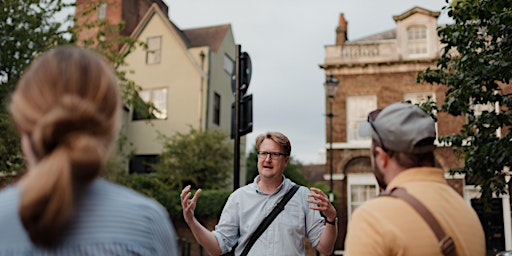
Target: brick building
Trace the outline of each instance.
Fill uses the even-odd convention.
[[[409,101],[420,104],[430,98],[440,105],[444,101],[445,87],[437,85],[419,84],[415,81],[419,72],[436,65],[442,49],[437,33],[437,18],[441,13],[415,7],[399,15],[393,16],[396,28],[353,41],[347,39],[348,22],[341,13],[336,31],[335,45],[325,46],[325,59],[321,67],[325,72],[326,77],[331,75],[339,81],[336,94],[333,98],[326,97],[326,113],[331,113],[330,104],[332,104],[332,139],[330,135],[330,118],[326,118],[326,140],[327,156],[326,173],[330,172],[329,165],[333,165],[334,189],[337,197],[336,204],[340,221],[339,230],[339,239],[336,244],[337,253],[342,252],[348,222],[354,209],[366,201],[377,196],[380,191],[372,171],[370,161],[370,138],[358,136],[358,125],[366,119],[368,113],[375,109],[384,107],[397,101]],[[449,172],[450,168],[463,164],[456,157],[450,147],[438,144],[435,153],[437,167],[443,169],[448,183],[476,209],[481,210],[473,198],[478,196],[478,190],[472,185],[470,180],[461,175],[451,176]],[[487,227],[488,245],[498,251],[510,248],[510,204],[507,198],[498,198],[495,216],[488,218],[493,219],[492,227]],[[458,132],[466,119],[439,114],[436,128],[439,136]],[[329,152],[332,141],[332,160]]]
[[[123,29],[120,31],[122,36],[130,36],[133,31],[142,19],[153,3],[157,4],[161,8],[164,13],[168,13],[168,6],[161,0],[107,0],[103,1],[95,0],[76,0],[75,18],[77,24],[89,24],[106,21],[109,26],[117,26],[121,23],[123,23]],[[81,42],[85,39],[94,39],[96,36],[98,31],[98,27],[87,29],[80,30],[78,41]]]

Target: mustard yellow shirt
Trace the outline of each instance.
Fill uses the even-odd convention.
[[[355,210],[348,224],[348,229],[345,241],[345,255],[351,256],[356,255],[404,255],[427,256],[442,255],[438,241],[431,229],[414,208],[401,199],[389,197],[379,197],[367,202]],[[485,255],[485,246],[484,233],[479,218],[471,206],[447,184],[442,170],[434,168],[423,167],[409,169],[396,176],[388,186],[388,190],[397,187],[402,187],[424,204],[432,213],[447,234],[451,236],[455,243],[458,255]]]

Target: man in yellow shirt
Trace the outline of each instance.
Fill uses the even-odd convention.
[[[359,131],[361,136],[372,136],[371,161],[375,176],[382,190],[390,191],[398,187],[403,188],[425,206],[439,223],[444,232],[453,239],[457,255],[485,255],[485,243],[483,230],[476,212],[445,182],[443,170],[435,168],[434,143],[436,137],[435,124],[432,118],[417,106],[399,102],[390,105],[384,109],[371,112],[368,117],[368,121],[362,124]],[[345,245],[345,255],[429,255],[443,255],[438,239],[429,225],[413,207],[401,198],[382,196],[367,202],[356,209],[349,223]]]

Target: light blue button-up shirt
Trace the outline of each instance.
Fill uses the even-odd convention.
[[[223,210],[218,224],[213,232],[217,238],[220,247],[223,253],[228,252],[238,242],[235,255],[240,255],[247,244],[249,238],[263,220],[267,216],[286,193],[295,183],[286,178],[273,194],[266,194],[260,191],[257,183],[259,176],[252,183],[238,189],[230,195]],[[309,204],[306,200],[310,192],[308,188],[301,186],[282,211],[255,243],[248,255],[263,255],[267,256],[278,255],[305,255],[304,238],[308,238],[314,247],[318,244],[321,235],[325,228],[320,212],[309,209]]]

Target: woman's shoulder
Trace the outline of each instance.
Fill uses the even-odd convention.
[[[92,183],[90,187],[83,194],[85,200],[81,200],[83,204],[90,206],[106,209],[115,209],[116,212],[125,211],[135,214],[142,214],[146,215],[150,213],[161,215],[161,217],[167,217],[167,213],[164,207],[159,202],[152,198],[125,186],[103,179],[98,179]]]
[[[2,215],[1,213],[7,214],[6,209],[12,208],[16,208],[17,209],[19,203],[20,193],[21,195],[19,186],[14,185],[10,185],[0,190],[0,209],[2,209],[2,211],[0,211],[0,216]]]
[[[77,206],[75,213],[73,233],[95,240],[91,235],[104,234],[108,236],[117,237],[117,231],[121,231],[128,236],[142,238],[139,230],[150,230],[157,229],[166,224],[166,227],[170,225],[170,221],[169,216],[165,208],[155,200],[131,189],[115,183],[103,179],[99,179],[91,184],[84,192]]]
[[[19,195],[20,187],[14,184],[10,184],[12,185],[8,185],[0,189],[0,198],[4,199],[7,198],[15,197]]]

